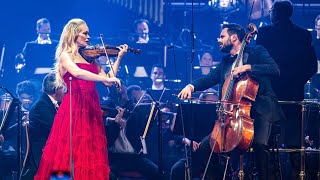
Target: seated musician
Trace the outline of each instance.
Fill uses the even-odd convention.
[[[41,89],[41,82],[44,77],[48,72],[53,65],[54,61],[53,60],[55,47],[57,46],[59,40],[52,39],[51,34],[51,26],[50,21],[46,18],[42,18],[36,21],[36,28],[37,38],[34,40],[25,43],[22,52],[15,56],[15,67],[17,72],[21,74],[21,78],[30,80],[34,84],[36,88],[36,92],[39,92]]]
[[[52,127],[53,121],[60,104],[63,98],[66,90],[62,87],[56,88],[55,83],[55,78],[56,80],[55,73],[51,73],[47,74],[43,80],[42,85],[43,94],[39,98],[33,105],[30,110],[29,115],[29,127],[30,151],[28,156],[27,167],[25,169],[23,179],[33,179],[34,176],[39,165],[42,154],[42,150],[45,145]]]
[[[136,85],[130,85],[127,89],[127,91],[128,99],[132,101],[133,103],[137,103],[141,97],[142,97],[142,98],[140,102],[143,103],[148,103],[152,102],[152,99],[149,94],[146,94],[145,91],[142,90],[140,86]]]
[[[25,81],[19,82],[16,86],[16,93],[19,100],[21,104],[22,119],[24,128],[27,123],[28,125],[29,117],[29,111],[34,102],[35,96],[36,96],[34,84],[27,80]],[[9,126],[4,135],[6,140],[4,144],[10,144],[9,149],[14,148],[12,149],[16,149],[17,131],[17,119],[18,121],[17,111],[15,111],[14,117],[11,119],[15,119],[10,121]],[[23,135],[25,135],[25,132],[22,132]],[[22,138],[25,139],[25,138],[26,137]]]
[[[193,72],[193,79],[197,79],[206,75],[210,73],[209,72],[217,66],[220,62],[215,61],[213,60],[213,56],[208,52],[204,52],[199,60],[199,66],[195,66]],[[217,92],[218,89],[218,85],[217,85],[213,87]]]
[[[8,119],[6,119],[8,125],[3,132],[4,141],[1,146],[0,157],[0,177],[3,176],[8,175],[8,173],[12,171],[17,170],[18,166],[17,150],[19,149],[17,146],[18,125],[17,121],[18,121],[17,111],[14,111],[12,115],[8,115]],[[16,93],[19,100],[21,104],[22,122],[21,137],[21,142],[22,158],[24,158],[26,151],[26,129],[29,119],[29,111],[34,102],[35,92],[35,88],[33,84],[29,81],[21,81],[16,86]],[[12,108],[7,106],[4,108]],[[13,104],[11,106],[15,107]]]
[[[174,140],[172,144],[174,144],[177,150],[181,149],[179,154],[179,150],[177,154],[179,158],[172,167],[171,170],[170,179],[175,180],[186,179],[188,175],[188,168],[193,178],[199,178],[203,173],[211,151],[209,145],[210,135],[199,135],[203,133],[196,133],[197,135],[190,133],[193,134],[193,138],[186,137],[189,135],[183,135],[177,132],[176,129],[177,129],[176,124],[179,126],[176,121],[176,118],[173,118],[170,128],[166,132],[167,136],[171,135]],[[218,157],[215,153],[210,161],[210,162],[206,176],[206,178],[222,179],[221,173],[222,171],[221,167],[223,167],[219,165],[220,162]],[[207,99],[209,104],[212,97],[211,95],[206,95],[203,93],[199,96],[202,97],[201,103],[205,103]],[[194,121],[201,120],[205,120],[202,118],[209,118],[205,115],[202,115],[200,120],[195,117]],[[209,125],[208,121],[204,121],[200,122],[205,126]],[[207,131],[201,128],[197,131]],[[187,162],[186,156],[188,156],[189,161]],[[193,124],[194,127],[198,125]]]
[[[221,52],[228,53],[223,58],[221,63],[207,75],[189,84],[179,93],[178,97],[183,99],[191,97],[192,92],[204,90],[215,85],[219,84],[223,85],[228,76],[231,75],[237,80],[240,74],[247,73],[253,75],[259,84],[257,95],[254,102],[252,103],[251,112],[251,118],[254,119],[254,134],[252,146],[254,149],[255,166],[257,167],[258,177],[261,180],[268,179],[268,161],[269,157],[268,146],[268,140],[270,135],[272,122],[282,119],[280,108],[276,97],[271,87],[271,78],[274,76],[279,76],[280,71],[278,66],[270,56],[266,49],[262,46],[250,47],[245,47],[243,57],[241,58],[238,67],[234,64],[236,58],[243,44],[242,43],[245,37],[245,30],[240,25],[234,24],[224,24],[218,40],[219,45]]]
[[[153,65],[151,72],[150,77],[152,81],[152,85],[151,89],[154,90],[163,90],[165,87],[164,81],[163,81],[166,77],[165,73],[165,69],[163,65],[159,64],[154,64],[156,65]]]
[[[186,161],[186,154],[189,154],[189,149],[193,150],[192,167],[192,172],[198,176],[194,176],[198,178],[200,174],[203,170],[206,164],[206,161],[208,157],[208,154],[202,153],[203,151],[200,152],[199,147],[200,143],[197,142],[181,135],[176,134],[173,132],[175,127],[176,121],[176,117],[177,113],[170,112],[172,108],[166,107],[161,107],[161,113],[163,133],[164,156],[165,162],[164,161],[165,166],[165,170],[168,171],[168,176],[170,172],[170,179],[176,180],[185,179]],[[210,172],[214,172],[215,168],[217,171],[218,166],[214,166],[211,162],[210,166]],[[214,162],[218,162],[215,160],[211,161]],[[174,154],[174,157],[171,155]]]
[[[122,83],[120,92],[117,92],[116,88],[111,87],[109,90],[110,91],[109,95],[110,99],[108,99],[106,103],[112,108],[118,107],[119,112],[114,118],[110,117],[106,117],[106,129],[108,141],[109,156],[110,166],[111,172],[110,179],[116,179],[120,172],[125,171],[137,171],[148,179],[158,179],[159,175],[158,166],[150,160],[141,152],[142,146],[140,141],[140,137],[143,133],[144,128],[145,124],[144,118],[144,114],[137,108],[133,110],[135,104],[131,101],[128,98],[125,85]]]
[[[137,39],[136,43],[143,44],[145,44],[149,42],[149,21],[145,19],[138,19],[134,21],[135,32],[137,35]]]
[[[196,79],[197,79],[208,74],[213,67],[218,65],[219,63],[220,62],[213,61],[213,59],[212,55],[208,52],[204,52],[199,59],[199,66],[196,66],[195,65],[193,74],[194,72],[193,78]]]
[[[182,143],[188,146],[192,146],[192,153],[191,157],[192,161],[189,161],[189,167],[191,171],[192,177],[197,177],[201,176],[204,171],[207,162],[210,155],[211,150],[210,147],[210,136],[212,135],[208,135],[200,142],[192,141],[187,138],[182,138]],[[171,170],[171,175],[170,179],[175,180],[186,179],[188,175],[188,171],[187,169],[188,167],[186,158],[182,158],[174,164]],[[222,171],[222,166],[219,165],[219,157],[215,154],[211,157],[209,166],[206,174],[206,178],[222,179],[221,173]]]

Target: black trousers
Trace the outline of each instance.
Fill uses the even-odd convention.
[[[254,137],[252,145],[252,147],[254,151],[254,159],[255,165],[257,169],[258,175],[259,180],[269,180],[271,176],[269,171],[270,167],[269,166],[270,156],[268,144],[269,139],[271,131],[272,124],[269,119],[266,118],[263,114],[259,114],[254,112],[250,112],[254,120]]]

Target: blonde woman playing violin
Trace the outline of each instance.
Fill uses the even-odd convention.
[[[109,174],[110,170],[108,162],[107,144],[98,95],[96,88],[96,82],[101,82],[107,86],[120,85],[120,81],[116,76],[121,57],[126,53],[128,47],[125,45],[120,46],[118,57],[113,66],[114,71],[105,73],[101,67],[95,60],[90,63],[85,60],[78,52],[79,48],[87,46],[90,38],[89,33],[89,28],[83,20],[79,19],[72,19],[64,27],[56,52],[56,62],[54,70],[56,74],[56,87],[64,87],[67,91],[56,115],[54,121],[49,137],[43,151],[42,157],[35,179],[50,179],[50,176],[57,171],[71,173],[72,179],[91,180],[91,179],[102,180],[109,179]],[[70,148],[72,150],[70,157]],[[70,139],[72,142],[70,146]],[[70,132],[72,133],[71,139]]]

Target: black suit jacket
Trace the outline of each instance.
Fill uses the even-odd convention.
[[[266,49],[262,46],[257,46],[254,48],[250,47],[246,47],[244,53],[248,55],[246,60],[244,57],[244,64],[251,64],[251,70],[250,74],[258,81],[259,87],[255,102],[252,105],[251,111],[255,111],[254,112],[264,116],[264,118],[272,122],[280,120],[282,118],[282,114],[278,104],[277,99],[272,89],[271,84],[271,78],[274,76],[279,76],[280,72],[278,66],[270,56]],[[201,91],[218,84],[221,84],[220,93],[221,98],[222,86],[227,76],[230,72],[233,61],[230,60],[230,54],[223,57],[222,62],[215,69],[211,70],[209,74],[191,83],[194,87],[194,91]]]
[[[319,60],[320,62],[320,39],[318,39],[315,37],[313,37],[313,46],[314,46],[317,58],[317,60]]]
[[[259,29],[258,37],[256,43],[258,45],[263,45],[267,49],[271,56],[278,65],[281,71],[281,75],[272,81],[272,85],[275,92],[279,100],[293,100],[300,101],[304,99],[304,86],[307,81],[316,73],[317,68],[317,64],[315,51],[311,44],[312,44],[312,38],[311,33],[306,30],[301,28],[294,24],[290,22],[288,23],[266,26]]]
[[[41,96],[35,103],[31,108],[29,114],[29,131],[31,147],[31,155],[34,159],[34,161],[37,168],[38,166],[41,158],[42,152],[42,150],[46,143],[48,137],[57,111],[54,105],[49,97],[45,92]]]

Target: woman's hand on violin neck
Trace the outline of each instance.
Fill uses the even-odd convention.
[[[118,57],[121,58],[126,52],[127,54],[128,49],[128,45],[126,44],[122,45],[121,45],[118,47],[120,50],[118,54]]]
[[[193,87],[189,84],[183,89],[182,90],[178,95],[178,98],[182,99],[186,99],[186,98],[190,99],[191,97],[191,95],[193,91]]]

